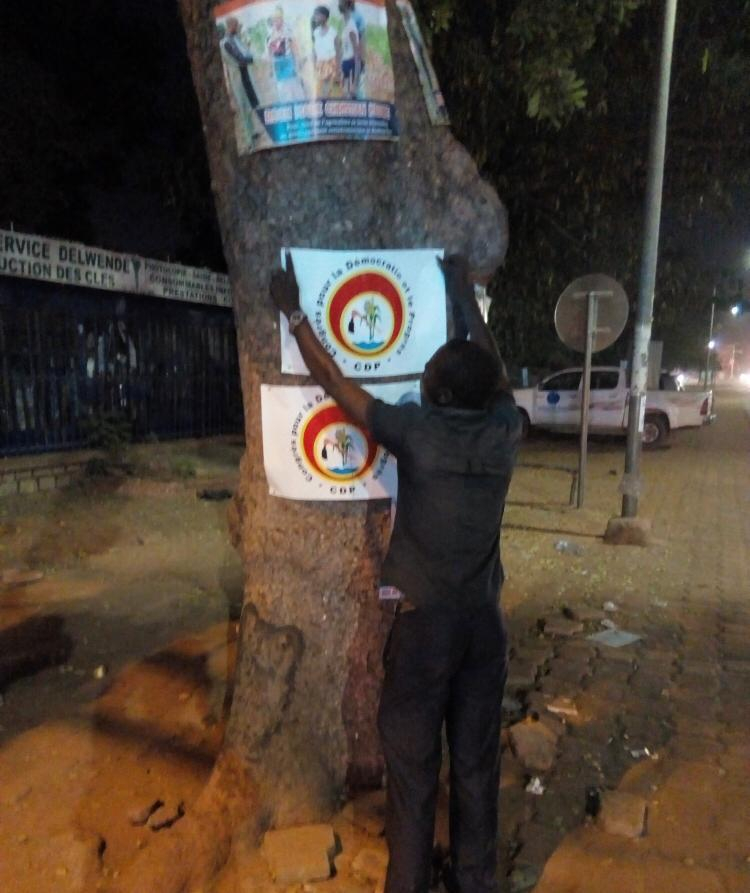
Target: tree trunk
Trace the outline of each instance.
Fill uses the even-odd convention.
[[[506,214],[494,191],[480,179],[473,161],[445,127],[432,127],[396,3],[386,2],[401,134],[398,142],[335,142],[276,149],[244,157],[237,156],[231,109],[225,87],[210,1],[180,0],[191,62],[205,130],[213,187],[231,284],[237,324],[247,443],[236,506],[242,524],[238,539],[247,576],[235,689],[221,765],[242,766],[252,802],[237,805],[233,821],[252,818],[252,829],[324,819],[338,806],[347,788],[380,785],[383,768],[375,724],[382,651],[390,620],[377,603],[378,576],[390,522],[387,502],[300,503],[269,496],[265,479],[261,444],[260,383],[300,384],[305,380],[280,375],[279,328],[268,297],[269,273],[278,264],[281,246],[346,249],[439,247],[468,254],[474,269],[489,275],[503,259],[507,241]]]

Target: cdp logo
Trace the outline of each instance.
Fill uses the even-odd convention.
[[[378,453],[378,446],[368,433],[350,421],[343,411],[333,402],[323,404],[312,410],[300,431],[300,452],[310,471],[320,478],[337,483],[353,482],[365,476],[375,464]]]
[[[346,279],[333,291],[328,305],[327,320],[334,341],[349,354],[364,361],[377,361],[383,358],[395,348],[404,337],[407,302],[401,289],[389,275],[380,271],[371,270],[358,272]],[[373,369],[378,367],[373,363]]]

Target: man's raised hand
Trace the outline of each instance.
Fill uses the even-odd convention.
[[[470,279],[470,270],[467,258],[460,254],[451,254],[442,259],[438,257],[437,262],[445,278],[447,294],[451,301],[461,304],[467,300],[474,298],[474,287]]]
[[[271,299],[279,310],[288,318],[295,311],[300,309],[299,290],[294,268],[291,252],[287,249],[285,256],[286,270],[277,269],[272,272],[270,282],[270,291]]]
[[[464,337],[467,330],[470,340],[481,346],[502,362],[494,339],[479,309],[475,296],[475,290],[471,278],[468,260],[462,255],[452,253],[443,260],[437,259],[445,278],[447,294],[453,305],[454,317],[459,317],[456,321],[457,337]]]

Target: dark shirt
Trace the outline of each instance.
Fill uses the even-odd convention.
[[[381,585],[397,587],[415,607],[474,607],[496,601],[503,578],[499,538],[505,500],[521,436],[521,419],[511,396],[502,394],[487,412],[408,404],[395,406],[375,400],[370,413],[370,429],[375,439],[393,454],[398,462],[398,503],[391,541],[381,574]]]

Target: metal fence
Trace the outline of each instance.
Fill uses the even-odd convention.
[[[199,437],[242,431],[242,407],[234,323],[231,311],[141,297],[0,277],[0,456],[85,446],[87,420],[108,416],[124,419],[131,426],[133,439]]]

